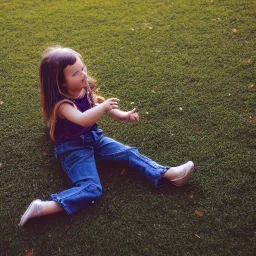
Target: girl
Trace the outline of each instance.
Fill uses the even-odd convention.
[[[102,195],[102,186],[97,171],[96,164],[109,164],[117,166],[142,174],[152,182],[156,188],[162,179],[166,179],[176,186],[181,186],[186,183],[194,170],[194,164],[190,161],[180,166],[170,168],[165,166],[160,165],[148,158],[140,154],[136,148],[123,145],[110,138],[104,136],[102,130],[98,128],[97,123],[103,116],[106,112],[114,118],[119,120],[139,122],[139,116],[135,109],[125,112],[120,110],[118,106],[119,102],[118,98],[112,98],[105,100],[96,94],[96,82],[88,74],[81,55],[72,49],[57,46],[49,48],[46,50],[41,61],[39,73],[40,79],[41,102],[44,117],[50,127],[50,135],[55,145],[55,152],[56,158],[60,160],[64,170],[72,181],[73,187],[62,192],[51,195],[51,199],[48,201],[34,200],[30,205],[21,218],[19,225],[22,226],[31,218],[64,211],[68,214],[72,214],[93,203],[99,199]]]

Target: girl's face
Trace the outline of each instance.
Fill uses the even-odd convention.
[[[79,57],[78,56],[76,62],[72,65],[68,65],[64,70],[65,83],[62,85],[66,88],[67,92],[68,95],[76,97],[80,93],[82,89],[88,86],[87,73],[86,67]]]

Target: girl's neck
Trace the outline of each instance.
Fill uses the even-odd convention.
[[[68,93],[64,96],[66,96],[71,99],[75,99],[82,98],[85,94],[86,90],[84,88],[80,91],[74,92],[66,92]]]

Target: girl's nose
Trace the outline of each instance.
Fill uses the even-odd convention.
[[[87,78],[87,73],[84,69],[81,73],[81,74],[83,78]]]

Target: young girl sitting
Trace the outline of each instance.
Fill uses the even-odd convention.
[[[113,98],[105,99],[96,95],[96,83],[87,73],[86,67],[80,54],[71,49],[57,46],[49,48],[46,50],[41,61],[39,73],[40,77],[41,103],[44,116],[50,127],[50,135],[55,145],[55,152],[56,158],[60,160],[64,170],[72,181],[73,186],[66,190],[52,195],[49,201],[34,200],[30,205],[21,218],[19,225],[22,226],[31,218],[64,211],[68,214],[72,214],[93,203],[102,196],[102,188],[96,167],[98,163],[105,165],[113,164],[120,167],[143,175],[151,181],[156,188],[163,179],[168,179],[173,185],[180,186],[186,183],[194,170],[194,163],[190,161],[180,166],[174,167],[169,167],[163,166],[140,154],[136,148],[126,146],[110,138],[104,136],[103,131],[99,129],[96,123],[101,119],[106,112],[115,119],[127,121],[139,122],[139,116],[135,109],[125,112],[120,110],[118,106],[119,99]]]

